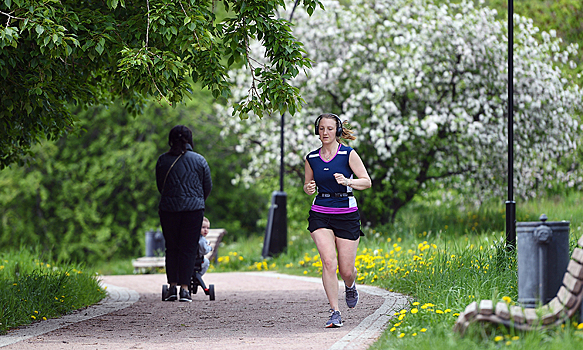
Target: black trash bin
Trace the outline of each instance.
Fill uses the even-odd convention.
[[[145,237],[146,251],[146,257],[150,257],[163,256],[165,255],[165,242],[164,237],[162,231],[158,230],[148,230]]]
[[[569,262],[569,221],[547,222],[547,217],[544,213],[538,222],[517,222],[516,226],[518,273],[518,301],[523,307],[532,308],[550,302],[556,295],[562,284],[563,277]]]

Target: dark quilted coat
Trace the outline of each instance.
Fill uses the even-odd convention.
[[[210,170],[207,162],[203,156],[193,151],[189,144],[187,150],[181,158],[177,161],[168,174],[164,188],[163,189],[164,179],[169,169],[178,156],[174,156],[167,153],[162,154],[158,159],[156,166],[156,178],[158,190],[161,194],[161,199],[159,205],[159,209],[163,211],[173,212],[192,211],[205,208],[205,201],[208,197],[212,188],[212,184]]]

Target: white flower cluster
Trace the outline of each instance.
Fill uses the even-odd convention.
[[[472,1],[463,1],[459,4],[435,5],[429,0],[353,0],[348,7],[333,1],[323,1],[326,11],[317,11],[310,17],[301,11],[296,11],[294,34],[304,44],[307,54],[313,61],[313,69],[292,81],[306,102],[304,108],[293,117],[285,116],[286,169],[303,174],[303,157],[320,144],[314,133],[313,121],[321,113],[332,112],[347,120],[356,132],[358,139],[349,144],[357,149],[376,184],[388,185],[397,177],[408,177],[412,190],[433,179],[455,179],[452,184],[470,186],[484,195],[501,194],[506,192],[507,164],[508,40],[507,23],[495,20],[495,10],[474,7]],[[536,195],[535,189],[558,179],[573,185],[581,181],[575,175],[558,170],[557,160],[575,148],[579,130],[575,115],[580,112],[583,96],[582,89],[566,79],[557,64],[575,65],[570,59],[577,51],[576,45],[562,50],[554,33],[542,33],[542,42],[534,38],[538,31],[530,19],[514,15],[514,119],[515,183],[517,195]],[[249,182],[277,174],[279,161],[280,116],[272,116],[239,121],[226,109],[218,107],[230,135],[238,135],[242,151],[252,155],[252,161],[238,180]],[[232,74],[239,86],[248,86],[248,72],[241,70]],[[234,90],[236,102],[247,92]]]

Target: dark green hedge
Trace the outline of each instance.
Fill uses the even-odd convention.
[[[233,151],[235,141],[219,139],[220,126],[212,115],[211,102],[203,97],[188,105],[173,109],[153,103],[137,118],[131,117],[120,104],[99,107],[77,113],[82,131],[55,142],[46,142],[36,151],[36,158],[24,167],[13,166],[0,171],[0,246],[4,248],[38,244],[46,251],[50,251],[58,261],[68,260],[92,263],[118,257],[137,257],[144,254],[144,235],[146,230],[159,227],[157,208],[159,197],[155,184],[154,168],[158,156],[167,150],[167,134],[171,127],[178,124],[185,124],[193,129],[195,150],[205,156],[211,168],[214,187],[207,204],[206,214],[211,220],[213,227],[225,227],[229,232],[230,239],[258,232],[257,221],[266,214],[269,197],[231,184],[232,176],[246,159]]]

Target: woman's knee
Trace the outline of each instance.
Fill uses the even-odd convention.
[[[352,278],[356,275],[357,272],[355,267],[354,264],[342,264],[340,265],[339,266],[339,271],[340,275],[343,280],[348,280]]]
[[[332,257],[321,257],[321,258],[323,269],[328,270],[336,270],[338,266],[338,261],[336,257],[334,256],[330,256]]]

